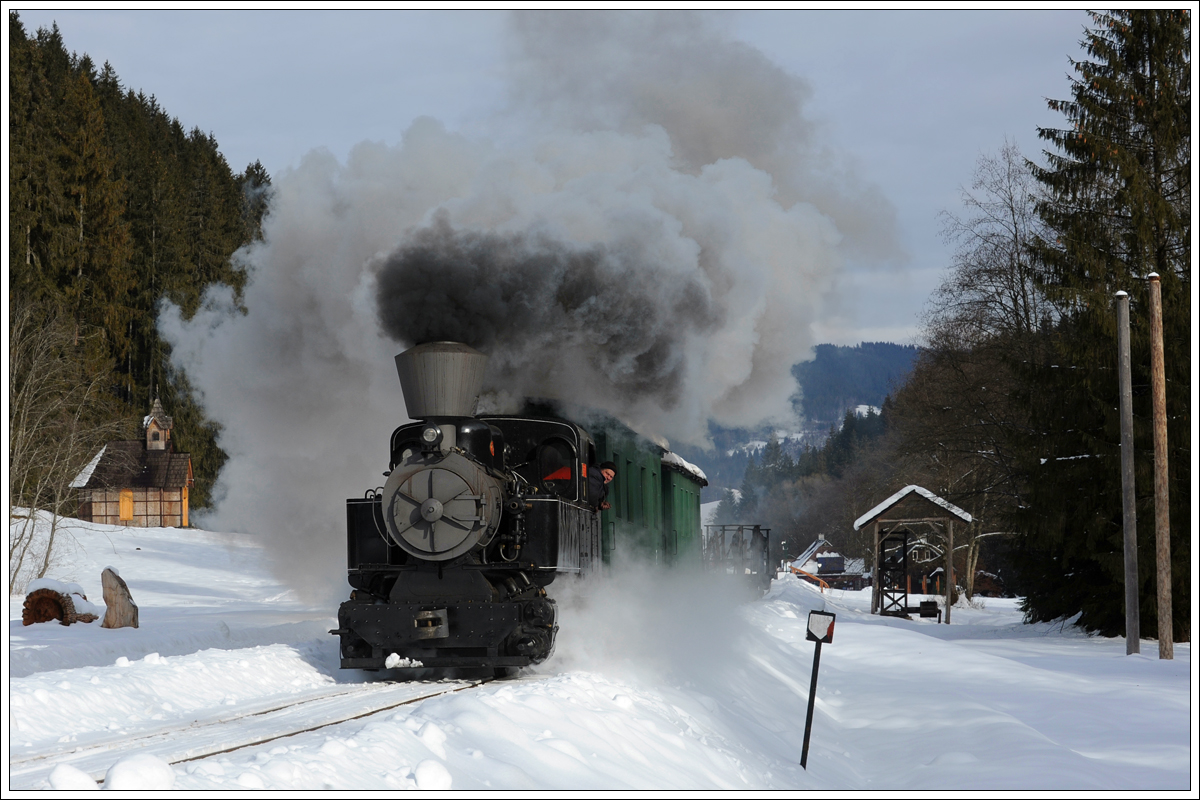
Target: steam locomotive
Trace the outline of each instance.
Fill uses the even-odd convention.
[[[418,345],[395,357],[409,417],[420,421],[398,427],[391,435],[385,485],[347,502],[348,581],[353,590],[338,612],[342,669],[486,668],[503,675],[551,657],[558,628],[557,606],[545,589],[560,575],[597,576],[611,564],[618,544],[664,563],[700,561],[699,490],[706,482],[701,472],[621,426],[606,426],[594,436],[572,421],[550,416],[474,415],[487,356],[459,342],[434,342]],[[611,508],[597,514],[598,498],[589,497],[588,472],[609,459],[618,465],[617,478],[608,486]]]

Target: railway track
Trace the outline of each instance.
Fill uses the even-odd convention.
[[[451,681],[428,684],[392,682],[370,684],[336,690],[287,702],[268,704],[232,715],[163,728],[151,732],[91,743],[68,750],[61,747],[10,757],[9,789],[48,788],[47,778],[56,766],[65,763],[81,770],[101,784],[109,767],[123,757],[137,753],[151,754],[173,765],[232,752],[359,719],[432,698],[473,688],[488,683],[490,679]]]

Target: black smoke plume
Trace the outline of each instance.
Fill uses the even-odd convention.
[[[379,318],[385,333],[406,344],[443,340],[464,342],[492,356],[490,383],[503,390],[557,396],[576,401],[651,399],[667,410],[677,405],[686,367],[684,341],[719,325],[722,316],[696,273],[682,274],[658,262],[635,242],[581,246],[557,240],[545,233],[503,233],[454,230],[445,214],[438,214],[429,227],[418,230],[384,260],[377,276]]]

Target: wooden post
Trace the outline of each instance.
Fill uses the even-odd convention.
[[[945,623],[950,624],[954,582],[953,573],[953,519],[948,517],[946,531],[947,546],[946,565],[945,569],[946,575],[946,588]]]
[[[873,523],[874,547],[874,576],[872,589],[871,608],[871,613],[878,613],[879,609],[880,587],[880,544],[879,521],[877,520]]]
[[[1140,653],[1140,621],[1134,469],[1130,342],[1129,298],[1126,292],[1116,292],[1119,367],[1118,371],[1120,403],[1122,497],[1124,533],[1124,563],[1126,630],[1126,654]]]
[[[1157,273],[1150,273],[1151,369],[1154,458],[1155,522],[1159,659],[1173,659],[1173,618],[1171,578],[1167,432],[1161,291],[1160,279]]]

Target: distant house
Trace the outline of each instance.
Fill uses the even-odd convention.
[[[76,477],[70,486],[78,490],[78,518],[93,522],[134,527],[187,527],[189,490],[194,483],[190,454],[174,452],[171,436],[173,421],[165,412],[159,400],[155,399],[150,414],[143,419],[144,439],[135,441],[116,441],[108,443]]]
[[[836,552],[832,546],[822,535],[791,563],[794,567],[825,582],[832,588],[852,589],[857,590],[863,588],[867,580],[864,559],[847,558]],[[815,582],[802,574],[801,579]]]

